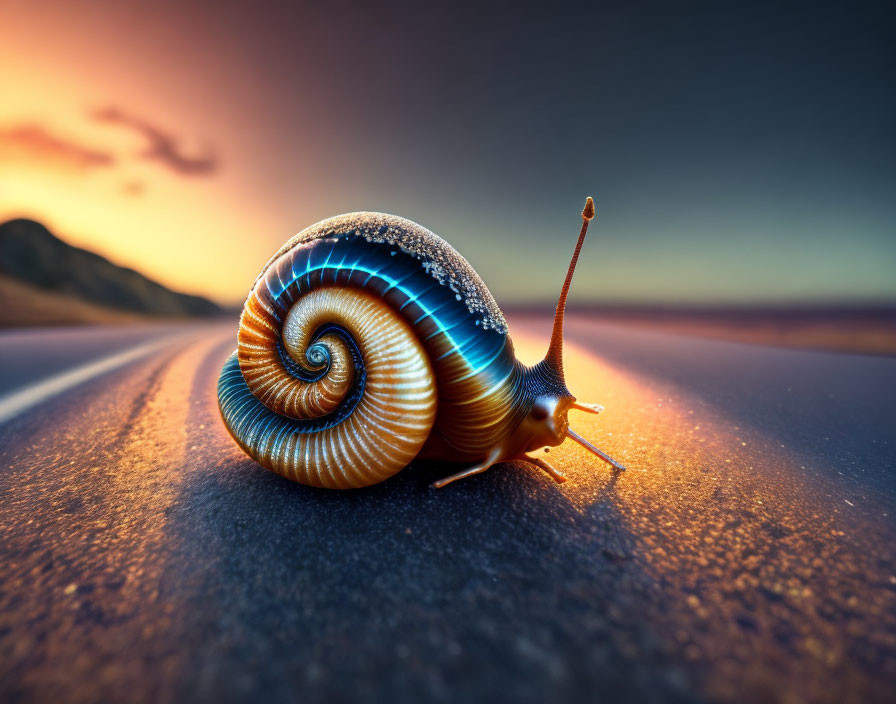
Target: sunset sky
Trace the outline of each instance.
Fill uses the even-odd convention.
[[[501,303],[554,299],[578,230],[583,197],[594,194],[599,212],[571,296],[574,301],[700,303],[791,301],[896,301],[896,105],[893,16],[888,4],[842,3],[840,9],[819,9],[819,3],[636,3],[589,3],[588,8],[484,9],[478,4],[438,11],[418,2],[384,9],[378,3],[54,2],[0,0],[0,220],[23,215],[41,220],[56,234],[177,288],[233,304],[242,299],[261,267],[285,239],[321,218],[352,210],[384,210],[417,220],[450,241],[480,273]]]

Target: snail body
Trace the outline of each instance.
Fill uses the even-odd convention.
[[[324,220],[297,234],[273,256],[254,283],[240,317],[237,351],[226,361],[218,381],[218,402],[226,427],[243,450],[261,465],[289,479],[312,486],[341,489],[369,486],[396,474],[417,457],[470,464],[469,469],[435,484],[439,486],[508,459],[529,459],[561,481],[562,475],[544,462],[524,457],[527,451],[562,442],[569,433],[565,414],[573,407],[595,411],[576,402],[563,381],[560,347],[532,368],[516,360],[503,314],[482,280],[462,256],[436,234],[402,217],[361,211]],[[555,333],[562,345],[562,306],[558,306]],[[584,218],[577,255],[588,221]]]

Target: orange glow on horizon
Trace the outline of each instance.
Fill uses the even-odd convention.
[[[574,240],[582,198],[597,195],[597,228],[586,245],[572,297],[578,302],[680,304],[883,301],[893,300],[893,249],[885,198],[859,180],[841,192],[833,175],[852,172],[832,160],[826,184],[846,197],[838,207],[832,198],[804,198],[770,185],[761,170],[737,168],[744,146],[736,138],[722,151],[696,127],[709,117],[690,103],[682,103],[693,119],[628,126],[646,133],[618,141],[612,137],[626,97],[626,72],[590,57],[569,70],[616,77],[589,99],[594,118],[569,115],[568,129],[544,131],[545,120],[560,115],[547,71],[532,77],[533,102],[519,123],[501,61],[495,51],[474,80],[460,72],[452,39],[463,34],[462,22],[437,42],[423,42],[412,17],[393,25],[390,14],[373,8],[356,9],[367,21],[345,26],[345,9],[284,4],[264,10],[244,5],[14,1],[3,4],[0,42],[0,218],[27,216],[43,222],[57,235],[179,290],[206,295],[226,304],[240,303],[268,257],[296,232],[329,216],[363,209],[401,214],[440,234],[467,258],[500,302],[539,303],[554,299]],[[369,61],[363,40],[331,55],[333,36],[363,36],[370,22],[384,30],[388,44]],[[172,157],[215,157],[214,169],[183,168]],[[144,128],[168,138],[167,163]],[[764,136],[770,145],[788,132],[772,129]],[[866,195],[874,207],[858,218]],[[647,86],[656,77],[636,72]],[[829,145],[819,142],[818,154],[829,154]],[[541,155],[527,163],[529,146]]]
[[[141,63],[141,55],[121,50],[129,37],[108,37],[95,41],[105,30],[101,22],[78,34],[67,25],[65,8],[43,13],[18,5],[4,8],[4,22],[0,29],[0,65],[16,69],[0,73],[0,206],[0,220],[24,216],[39,221],[64,241],[93,251],[177,290],[208,296],[224,304],[239,303],[272,250],[273,242],[284,241],[294,233],[269,217],[264,201],[251,188],[252,173],[242,161],[237,136],[229,122],[209,110],[206,93],[197,85],[177,96],[169,95],[177,88],[178,74],[168,72],[161,58],[157,64]],[[171,128],[186,153],[200,153],[208,144],[227,144],[226,161],[219,173],[204,178],[185,176],[145,158],[146,140],[134,131],[96,121],[89,113],[112,103]],[[78,150],[109,156],[105,158],[78,157]],[[43,38],[39,52],[31,41],[36,31]]]

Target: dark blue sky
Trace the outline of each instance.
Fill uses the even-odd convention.
[[[896,209],[894,168],[896,125],[892,15],[881,5],[844,4],[831,10],[814,3],[714,3],[686,6],[670,3],[594,3],[589,10],[545,8],[539,13],[473,12],[423,22],[409,33],[413,38],[401,52],[388,50],[373,70],[398,94],[415,95],[413,116],[397,117],[386,107],[373,120],[357,112],[356,132],[375,131],[382,160],[391,152],[408,154],[405,164],[423,170],[432,163],[463,201],[475,204],[474,220],[488,231],[488,214],[516,210],[511,227],[491,226],[502,246],[512,241],[553,263],[555,244],[565,254],[575,227],[574,212],[584,192],[596,191],[600,220],[586,254],[589,280],[577,282],[578,295],[597,299],[712,300],[894,298],[896,293]],[[351,89],[375,102],[379,82],[359,78]]]

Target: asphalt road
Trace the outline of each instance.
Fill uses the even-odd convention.
[[[241,455],[218,418],[214,389],[218,368],[235,345],[234,323],[0,333],[0,400],[18,398],[0,433],[0,701],[248,701],[705,701],[886,702],[896,687],[896,447],[896,359],[792,351],[663,335],[572,319],[569,326],[568,382],[580,399],[605,404],[604,415],[575,417],[571,426],[631,468],[617,477],[571,442],[550,452],[549,460],[569,474],[564,486],[520,465],[505,465],[437,491],[427,486],[445,467],[414,466],[376,488],[338,493],[300,487],[263,470]],[[521,358],[532,363],[544,349],[549,321],[517,318],[510,327]],[[91,377],[61,390],[46,381],[75,369]],[[98,359],[118,360],[97,372]]]

